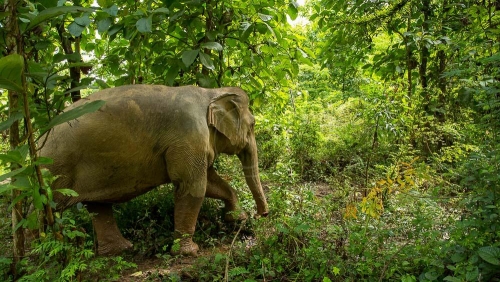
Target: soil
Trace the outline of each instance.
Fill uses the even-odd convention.
[[[125,271],[119,281],[129,282],[148,281],[165,281],[165,278],[174,275],[180,277],[184,281],[196,280],[191,273],[193,267],[199,258],[204,257],[209,257],[216,253],[228,253],[230,245],[224,245],[208,250],[200,250],[197,257],[183,257],[181,256],[167,259],[159,258],[136,258],[129,261],[137,264],[137,268],[132,269],[128,271]]]

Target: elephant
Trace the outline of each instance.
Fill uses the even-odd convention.
[[[257,216],[268,216],[268,206],[259,176],[257,148],[254,131],[255,119],[249,108],[249,97],[240,87],[229,87],[209,89],[194,86],[170,87],[159,85],[129,85],[101,90],[68,106],[69,110],[91,101],[102,100],[106,103],[98,110],[52,128],[46,135],[45,142],[38,155],[54,160],[47,168],[56,178],[51,185],[56,209],[61,211],[79,202],[83,203],[93,216],[92,221],[96,235],[99,255],[114,255],[131,248],[132,244],[119,231],[112,209],[113,204],[124,202],[149,191],[162,184],[174,183],[174,238],[179,239],[180,247],[178,254],[196,256],[199,247],[192,239],[199,211],[205,197],[220,199],[225,203],[225,220],[232,221],[245,219],[247,215],[240,210],[235,190],[215,172],[213,164],[219,154],[224,153],[238,156],[241,162],[245,178],[256,204]],[[79,196],[67,196],[55,191],[62,188],[69,188],[77,192]]]

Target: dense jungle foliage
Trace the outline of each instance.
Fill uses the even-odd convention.
[[[500,25],[500,0],[355,0],[310,0],[300,4],[294,1],[130,0],[65,1],[61,0],[24,1],[0,0],[0,129],[2,133],[0,167],[0,278],[7,281],[186,281],[497,281],[500,275]],[[203,253],[188,266],[178,269],[184,258],[168,255],[173,241],[173,199],[171,186],[162,187],[114,208],[122,231],[135,244],[133,253],[115,257],[95,257],[91,217],[81,204],[61,214],[53,212],[52,193],[72,194],[72,190],[51,191],[51,176],[39,166],[51,162],[35,155],[43,140],[38,138],[52,127],[98,109],[89,104],[74,111],[64,111],[65,106],[97,90],[127,84],[161,84],[165,85],[239,86],[249,93],[257,122],[256,129],[262,178],[270,206],[270,216],[233,225],[223,224],[220,201],[206,200],[199,217],[195,237]],[[239,162],[230,156],[217,160],[217,169],[238,191],[243,208],[253,215],[255,206],[244,181]],[[141,273],[140,262],[154,258],[156,272]]]

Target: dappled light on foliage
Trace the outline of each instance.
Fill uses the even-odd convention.
[[[500,1],[416,0],[378,1],[309,0],[300,5],[295,1],[108,1],[22,1],[0,0],[0,212],[0,281],[453,281],[500,281],[500,38]],[[68,111],[66,107],[98,90],[130,84],[195,85],[207,88],[238,86],[248,93],[254,117],[260,177],[269,207],[268,217],[256,216],[254,197],[247,187],[239,159],[221,154],[213,165],[223,179],[236,189],[240,203],[237,212],[245,211],[249,219],[226,223],[223,201],[204,199],[193,236],[201,248],[197,258],[188,258],[168,253],[181,245],[174,232],[174,185],[165,185],[112,208],[122,234],[135,245],[128,252],[108,257],[98,256],[91,214],[81,202],[61,213],[54,201],[54,195],[77,196],[73,189],[52,189],[59,176],[50,174],[44,167],[53,162],[36,154],[47,143],[44,133],[61,124],[75,125],[84,115],[101,111],[104,103],[98,100]],[[127,154],[127,161],[138,157],[133,148]],[[303,24],[289,24],[300,17]],[[112,140],[114,146],[123,140]]]

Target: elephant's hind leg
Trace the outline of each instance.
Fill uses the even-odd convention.
[[[225,204],[225,221],[231,222],[239,220],[244,220],[248,217],[244,211],[240,210],[236,193],[234,189],[223,179],[218,175],[213,167],[208,168],[208,180],[207,184],[206,197],[223,200]]]
[[[89,212],[93,214],[93,225],[97,236],[98,248],[98,255],[112,255],[122,253],[120,252],[133,248],[131,242],[125,239],[118,228],[116,221],[113,215],[112,204],[98,203],[87,203],[87,208]]]

